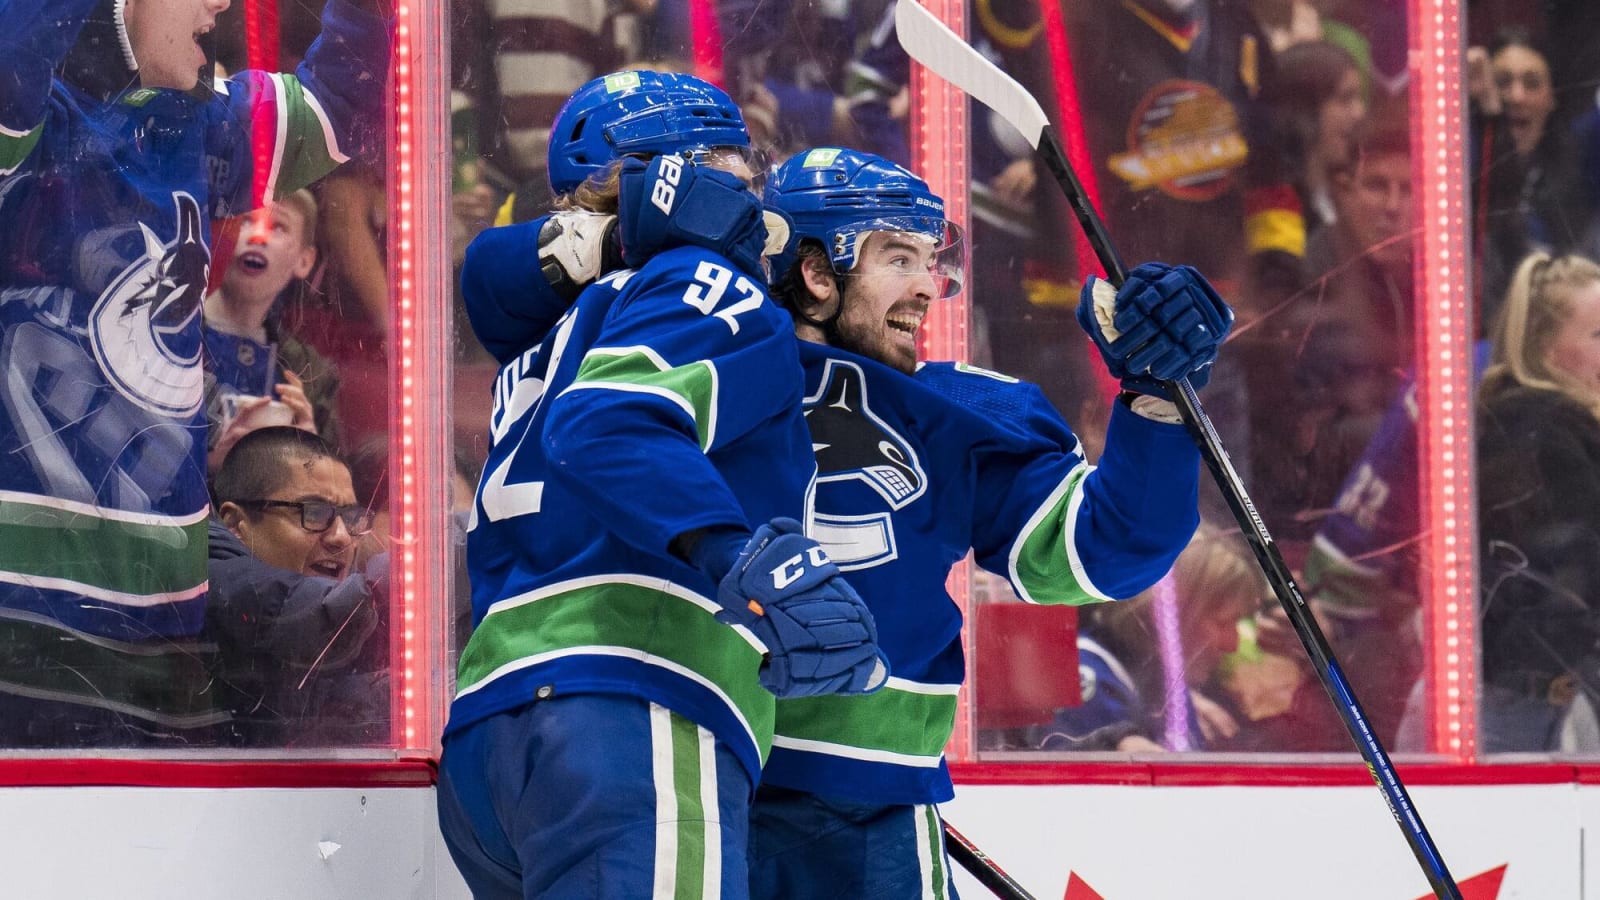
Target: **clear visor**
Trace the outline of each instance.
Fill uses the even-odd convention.
[[[694,147],[684,148],[670,152],[696,165],[705,165],[738,176],[758,197],[762,194],[770,165],[770,159],[764,151],[745,146],[729,145],[720,145],[711,147]],[[625,153],[629,157],[650,161],[661,153]]]
[[[758,197],[762,194],[769,169],[769,159],[763,151],[745,146],[727,145],[703,148],[691,148],[680,151],[681,155],[698,165],[707,165],[739,177]]]
[[[964,287],[966,273],[965,242],[961,226],[947,220],[929,217],[905,217],[868,223],[862,230],[837,234],[833,254],[835,261],[848,263],[847,276],[893,276],[931,279],[930,293],[936,300],[957,296]]]

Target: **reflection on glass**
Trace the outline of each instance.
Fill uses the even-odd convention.
[[[1297,668],[1266,661],[1260,652],[1240,654],[1241,626],[1257,609],[1266,588],[1264,579],[1240,536],[1205,525],[1178,558],[1169,576],[1150,590],[1123,602],[1081,607],[1076,632],[1077,690],[1069,696],[1057,696],[1049,709],[1035,710],[1028,724],[980,734],[980,747],[998,750],[1150,752],[1254,748],[1253,720],[1303,678]],[[1005,636],[983,635],[981,647],[997,655],[1018,653],[1037,640],[1038,623],[1015,620]],[[1061,664],[1072,657],[1058,650],[1028,673],[1033,680],[1067,679]],[[979,662],[979,722],[985,721],[984,692],[994,693]],[[980,608],[979,619],[997,626],[987,603]]]
[[[1600,634],[1592,604],[1600,585],[1600,512],[1600,493],[1600,266],[1580,256],[1551,257],[1541,253],[1528,257],[1514,273],[1491,344],[1491,363],[1480,386],[1478,436],[1482,581],[1483,688],[1481,695],[1480,744],[1486,752],[1527,751],[1598,752],[1600,748],[1593,701],[1596,696]]]
[[[1596,215],[1600,208],[1600,111],[1593,99],[1600,72],[1590,45],[1600,18],[1591,4],[1552,4],[1526,8],[1494,8],[1471,20],[1466,66],[1471,106],[1472,193],[1480,335],[1488,346],[1477,398],[1481,660],[1479,745],[1484,752],[1600,752],[1594,707],[1596,643],[1600,636],[1593,610],[1600,585],[1593,577],[1600,523],[1593,500],[1597,440],[1596,399],[1600,394],[1594,344],[1600,300]]]
[[[594,0],[532,5],[504,0],[451,0],[452,41],[452,262],[458,274],[469,243],[488,226],[530,222],[546,214],[552,198],[547,173],[548,134],[557,110],[574,90],[597,76],[624,68],[655,68],[670,71],[690,71],[689,0],[627,0],[621,4]],[[486,456],[494,378],[499,363],[471,333],[457,278],[453,278],[456,363],[452,408],[458,480],[454,496],[461,540],[452,546],[457,574],[449,668],[470,630],[469,587],[464,567],[465,510],[470,508],[479,470]]]
[[[1404,7],[1377,0],[1225,4],[1204,0],[1070,0],[1064,7],[1079,122],[1094,165],[1086,171],[1119,250],[1130,265],[1149,260],[1195,265],[1222,288],[1240,317],[1203,396],[1256,503],[1313,603],[1382,739],[1398,749],[1423,751],[1419,573],[1429,565],[1421,547],[1415,385],[1414,217]],[[510,2],[455,0],[455,259],[489,220],[526,223],[545,212],[549,199],[544,170],[549,121],[572,88],[605,71],[640,64],[687,70],[689,3],[573,4],[531,17]],[[1090,461],[1099,457],[1108,398],[1072,315],[1082,264],[1066,249],[1075,223],[1048,185],[1041,189],[1031,150],[981,105],[973,104],[965,136],[971,146],[972,263],[965,297],[974,315],[974,361],[1037,383],[1078,430]],[[889,3],[804,3],[777,17],[753,3],[711,3],[720,33],[724,82],[775,161],[810,146],[838,143],[908,162],[909,67],[883,24]],[[1167,651],[1214,647],[1219,641],[1185,632],[1183,591],[1174,587],[1177,618],[1157,600],[1086,610],[1081,629],[1145,633],[1146,645],[1116,658],[1160,722],[1144,737],[1163,748],[1348,751],[1349,741],[1272,602],[1237,617],[1238,644],[1206,672],[1189,672],[1179,693],[1161,659],[1158,626],[1176,623]],[[1564,176],[1573,155],[1515,154],[1539,101],[1512,98],[1529,79],[1523,71],[1505,84],[1500,124],[1480,115],[1472,137],[1478,221],[1550,247],[1556,222],[1576,240],[1589,234],[1585,192]],[[1056,70],[1037,5],[975,1],[967,12],[971,39],[1055,111]],[[457,441],[469,458],[482,460],[494,366],[465,328],[458,328]],[[1513,266],[1527,247],[1502,251],[1488,230],[1478,244],[1480,267]],[[1207,519],[1230,531],[1231,517],[1209,486],[1202,493]],[[1572,83],[1553,73],[1553,119],[1563,116]],[[1578,71],[1578,53],[1549,50],[1551,73]],[[1200,733],[1167,726],[1177,708]],[[1021,747],[1026,739],[1011,733],[986,746]],[[1575,112],[1561,127],[1589,128]],[[1486,51],[1486,81],[1498,77]],[[1501,290],[1483,299],[1490,315]]]
[[[331,551],[311,562],[267,567],[293,581],[245,585],[249,598],[226,608],[206,592],[218,583],[218,552],[234,540],[227,526],[207,521],[207,462],[222,463],[216,444],[274,424],[336,435],[331,370],[282,317],[282,299],[311,274],[316,205],[304,189],[349,157],[380,164],[389,27],[373,0],[328,0],[317,38],[295,75],[268,74],[216,56],[222,0],[69,1],[8,0],[0,45],[0,236],[0,348],[8,378],[0,419],[3,544],[0,571],[0,747],[53,749],[203,745],[238,741],[239,723],[264,709],[312,711],[316,678],[357,656],[372,627],[327,606],[301,606],[303,583],[342,584],[351,576],[347,559]],[[218,628],[218,610],[243,611],[252,635],[242,641]],[[348,608],[375,617],[371,598]],[[236,252],[240,263],[230,278],[223,260]],[[227,221],[259,207],[265,210],[247,222]]]

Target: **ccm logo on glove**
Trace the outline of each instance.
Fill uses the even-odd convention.
[[[782,590],[797,581],[806,574],[805,561],[809,558],[810,566],[817,567],[828,565],[831,561],[820,546],[814,546],[803,554],[797,554],[770,572],[774,589]]]
[[[680,184],[682,176],[682,163],[680,159],[671,155],[662,157],[660,168],[660,177],[653,183],[651,199],[653,204],[664,214],[670,215],[676,196],[676,187]]]

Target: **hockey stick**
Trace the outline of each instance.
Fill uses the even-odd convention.
[[[1253,551],[1338,712],[1436,896],[1442,900],[1461,900],[1461,895],[1440,854],[1275,544],[1242,484],[1188,378],[1167,384],[1186,426]],[[1038,101],[1021,85],[990,62],[914,0],[896,0],[896,28],[899,41],[911,58],[999,114],[1031,143],[1060,186],[1113,286],[1121,287],[1127,272]]]
[[[1036,898],[1013,879],[980,849],[945,820],[943,829],[947,837],[946,846],[948,853],[982,884],[1002,900],[1036,900]]]

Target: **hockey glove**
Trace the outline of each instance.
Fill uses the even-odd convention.
[[[638,268],[658,252],[686,245],[703,247],[724,256],[747,274],[765,281],[762,257],[767,237],[762,204],[737,176],[706,165],[697,165],[675,154],[662,154],[648,161],[625,157],[621,171],[619,205],[623,258],[627,266]]]
[[[888,667],[877,646],[877,632],[869,610],[815,541],[803,535],[799,522],[781,518],[759,528],[749,540],[718,587],[717,602],[725,608],[716,618],[725,624],[746,626],[768,649],[769,655],[759,671],[760,683],[779,698],[866,693],[881,687],[888,678]]]
[[[624,266],[615,216],[577,210],[552,213],[538,233],[538,253],[541,270],[546,280],[558,296],[570,304],[591,283],[602,274]]]
[[[1084,284],[1076,314],[1080,324],[1096,344],[1111,374],[1119,379],[1126,390],[1171,399],[1162,383],[1186,377],[1197,390],[1207,384],[1217,352],[1233,321],[1232,311],[1200,273],[1190,267],[1147,263],[1132,270],[1121,289],[1113,291],[1108,283],[1092,277]]]

